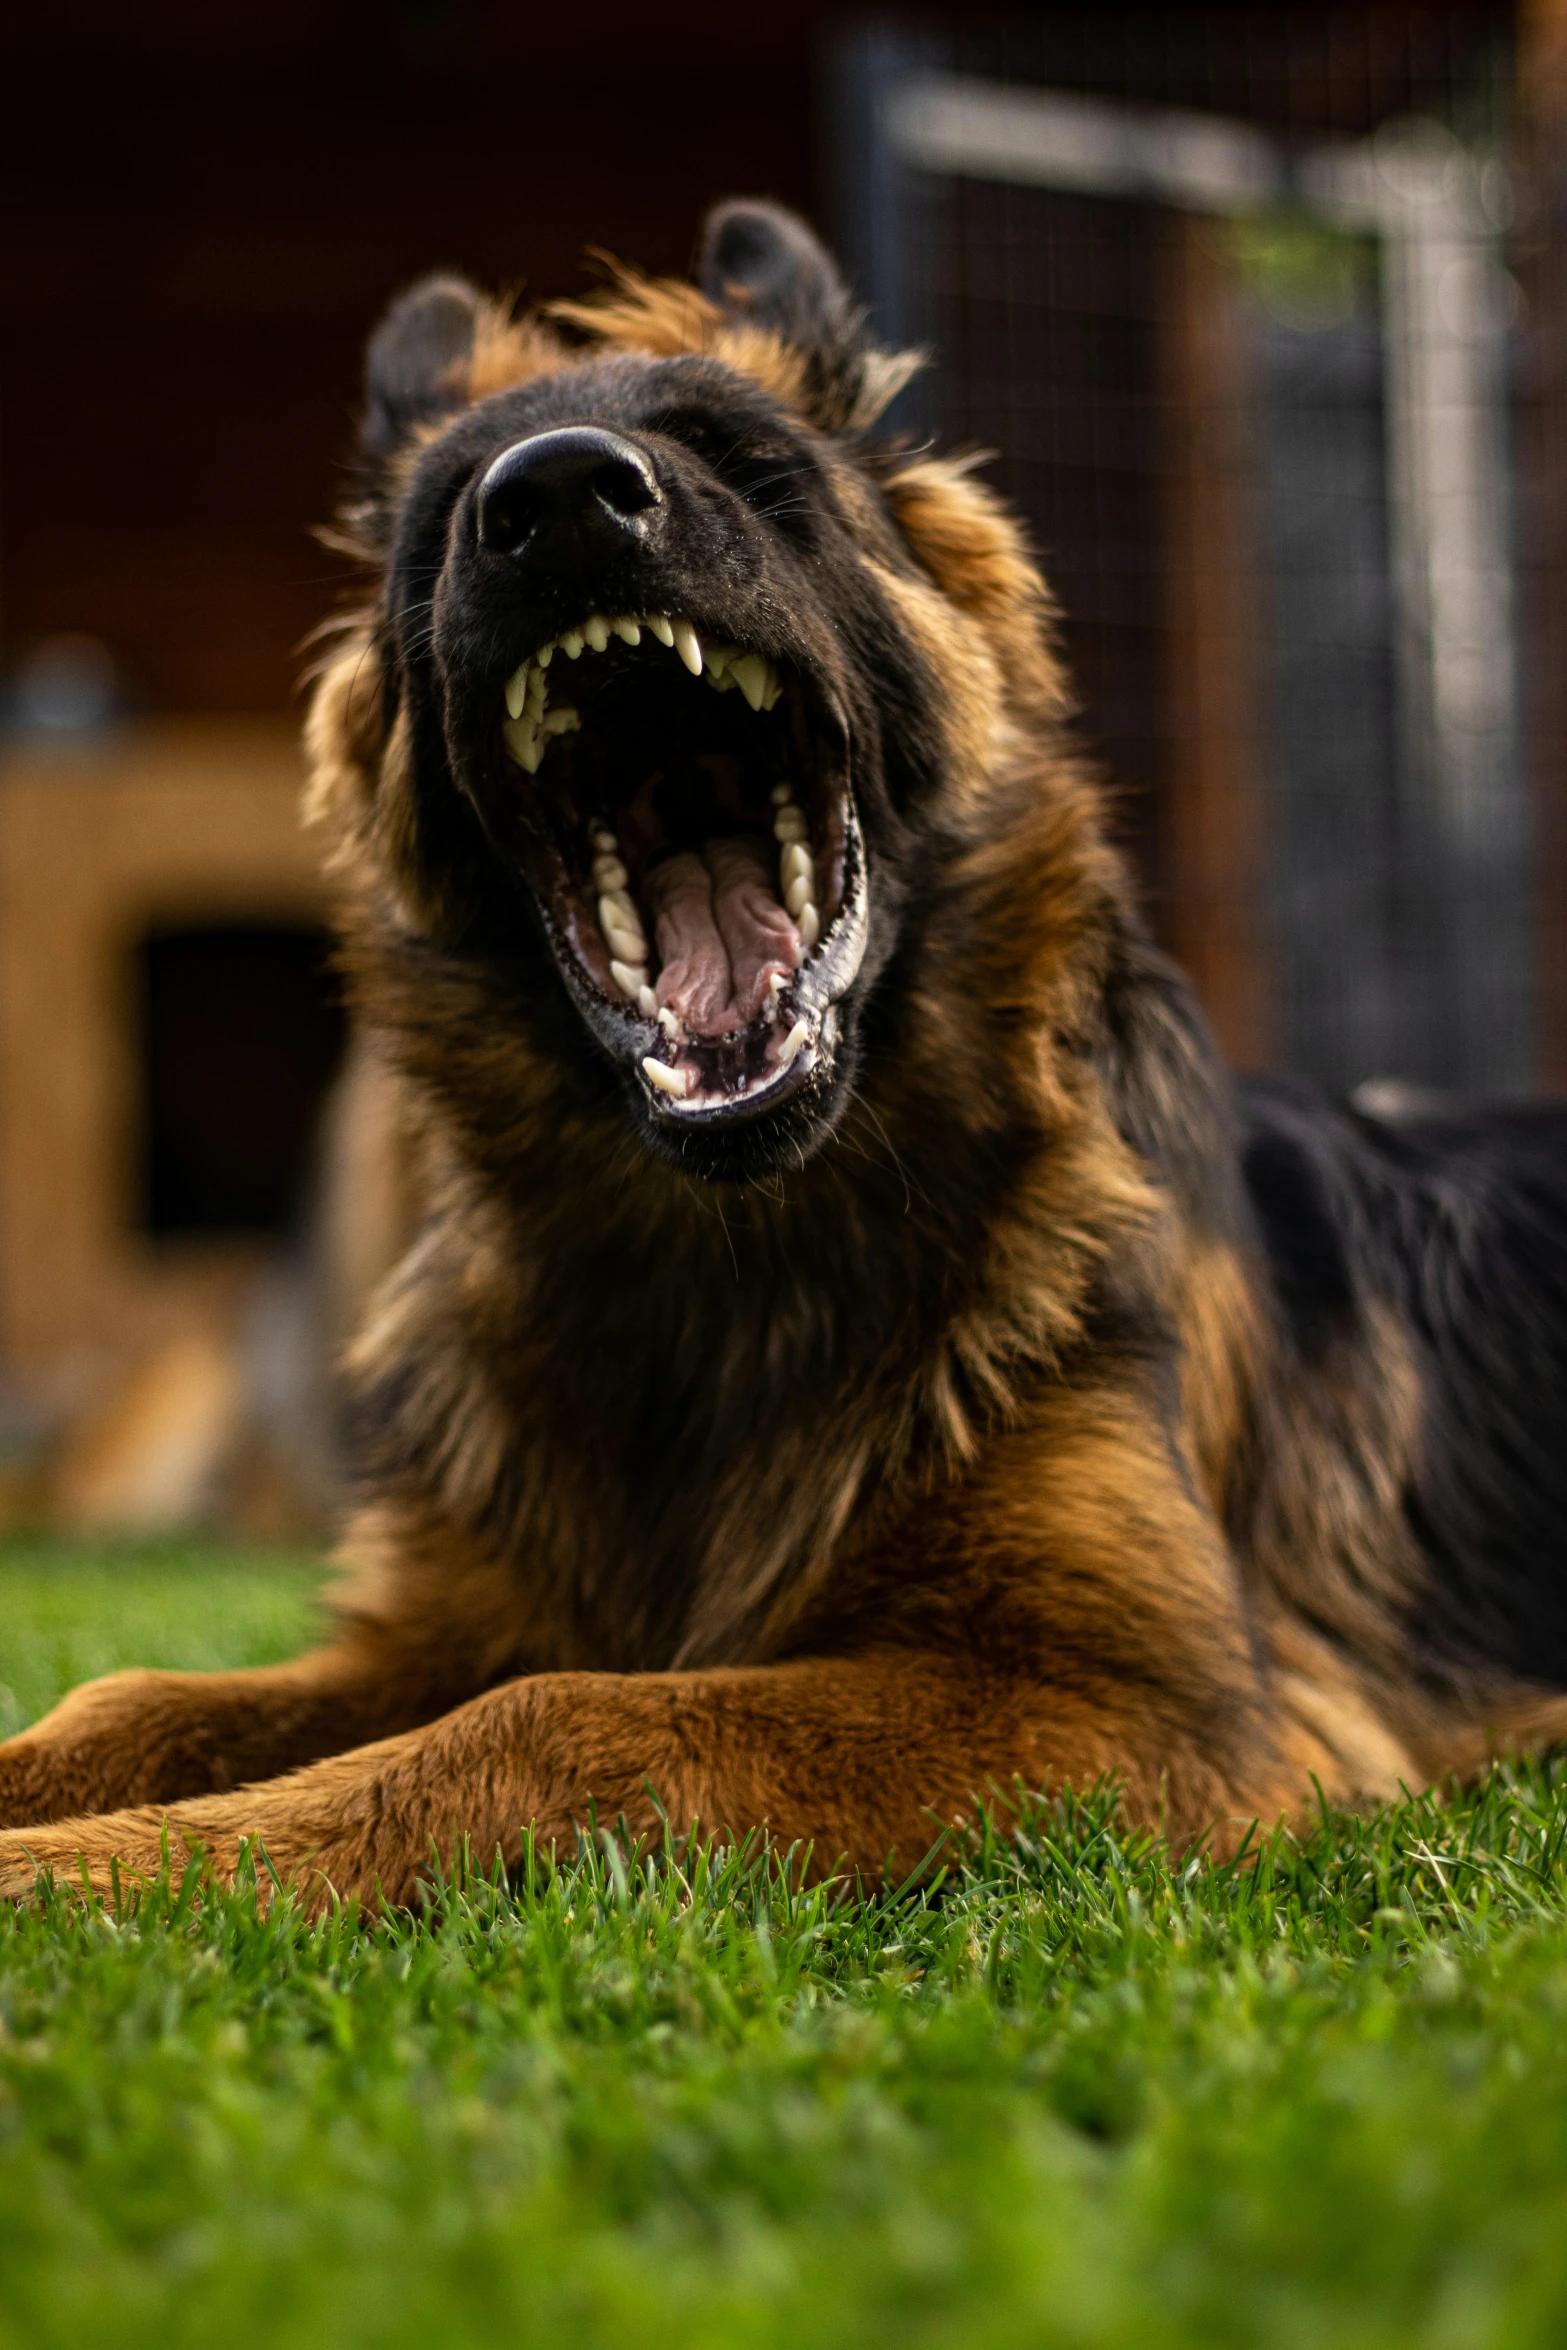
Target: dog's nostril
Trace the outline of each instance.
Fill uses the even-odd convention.
[[[600,501],[616,515],[628,519],[645,511],[660,500],[661,494],[647,462],[636,455],[631,462],[618,458],[601,466],[594,478],[593,487]]]
[[[638,532],[648,511],[662,503],[662,493],[651,461],[631,442],[601,428],[578,426],[538,433],[513,445],[494,460],[479,485],[477,496],[478,536],[483,547],[501,554],[519,554],[554,524],[590,534]]]
[[[539,518],[537,502],[523,483],[502,484],[493,496],[481,499],[479,519],[480,537],[485,546],[499,553],[518,553],[533,534]]]

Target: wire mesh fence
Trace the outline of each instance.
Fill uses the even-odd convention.
[[[1521,179],[1512,12],[1474,9],[1051,16],[916,42],[876,33],[844,46],[838,79],[841,212],[852,256],[888,330],[933,352],[900,422],[995,454],[989,475],[1028,517],[1059,603],[1089,750],[1103,765],[1156,929],[1191,968],[1233,1056],[1291,1066],[1341,1090],[1381,1077],[1466,1091],[1521,1091],[1543,1066],[1539,918],[1543,817],[1533,802],[1523,725],[1542,652],[1518,587],[1550,569],[1518,494],[1526,323],[1514,274]]]

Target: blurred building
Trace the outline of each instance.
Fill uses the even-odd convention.
[[[885,334],[933,351],[899,421],[996,452],[991,476],[1028,514],[1061,606],[1090,749],[1106,769],[1155,928],[1192,968],[1229,1051],[1326,1082],[1516,1091],[1567,1075],[1567,962],[1553,908],[1566,857],[1563,550],[1567,550],[1567,4],[1129,9],[723,11],[696,0],[672,20],[610,4],[590,24],[469,0],[225,14],[182,6],[12,15],[0,35],[0,644],[9,710],[0,793],[0,1351],[19,1451],[49,1461],[53,1503],[90,1517],[203,1508],[278,1517],[326,1487],[297,1399],[322,1337],[304,1234],[322,1104],[344,1051],[309,850],[292,827],[301,646],[345,586],[311,533],[337,497],[366,330],[399,284],[442,263],[537,297],[578,287],[587,246],[682,271],[704,206],[732,191],[780,194],[834,233]]]

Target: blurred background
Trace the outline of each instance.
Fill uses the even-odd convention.
[[[726,193],[772,193],[808,212],[835,242],[884,335],[934,355],[894,419],[907,432],[993,452],[988,475],[1028,516],[1060,605],[1083,718],[1156,932],[1186,962],[1235,1061],[1295,1070],[1389,1113],[1432,1090],[1514,1095],[1567,1082],[1567,946],[1556,911],[1567,870],[1567,5],[972,10],[598,6],[590,16],[480,0],[117,9],[65,4],[8,12],[0,55],[0,1516],[93,1527],[226,1523],[266,1534],[324,1524],[335,1493],[329,1363],[366,1271],[351,1262],[380,1173],[331,1150],[356,1067],[330,974],[314,851],[295,824],[304,639],[344,594],[343,569],[310,536],[341,494],[365,334],[399,285],[441,264],[535,299],[582,288],[588,247],[683,273],[704,207]]]

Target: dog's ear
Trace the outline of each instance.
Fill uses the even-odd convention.
[[[856,306],[831,257],[806,222],[786,208],[768,201],[739,199],[720,204],[706,218],[701,243],[698,276],[702,293],[735,325],[751,323],[776,333],[803,356],[807,366],[809,407],[816,421],[832,430],[870,424],[920,365],[918,355],[885,352],[869,338],[863,310]]]
[[[466,280],[451,274],[435,274],[415,285],[394,301],[371,337],[366,357],[366,399],[362,438],[363,453],[376,465],[390,457],[418,424],[437,420],[463,404],[469,395],[476,336],[484,298]]]
[[[707,217],[702,235],[699,280],[702,292],[729,316],[748,318],[773,329],[802,349],[827,348],[836,351],[859,339],[860,322],[832,259],[804,221],[783,207],[766,201],[733,200],[717,206]]]

